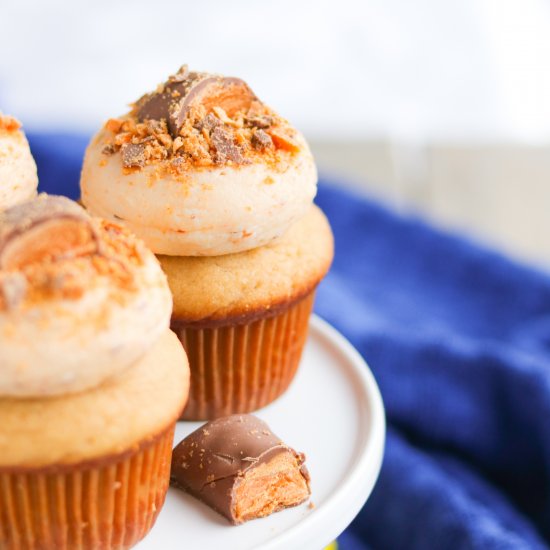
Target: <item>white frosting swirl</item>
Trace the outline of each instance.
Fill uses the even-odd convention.
[[[81,179],[82,200],[87,209],[95,215],[124,223],[157,254],[185,256],[218,255],[238,252],[261,246],[282,235],[286,229],[306,213],[316,193],[317,173],[312,155],[303,137],[298,133],[296,139],[300,146],[300,152],[286,155],[285,160],[273,166],[265,163],[207,168],[202,167],[187,171],[177,177],[163,171],[156,165],[147,166],[137,171],[124,172],[120,154],[105,155],[101,152],[105,143],[105,131],[101,131],[89,145],[84,162]]]
[[[38,181],[36,164],[31,154],[28,142],[23,132],[15,127],[10,129],[4,121],[8,121],[13,124],[14,119],[5,116],[0,113],[0,210],[6,209],[16,204],[30,199],[36,195]]]
[[[119,260],[128,272],[132,283],[124,285],[114,283],[112,274],[107,267],[91,278],[87,278],[83,291],[77,298],[56,294],[33,297],[33,287],[26,288],[28,297],[15,306],[6,302],[0,310],[0,395],[17,397],[53,395],[75,392],[96,386],[108,378],[127,368],[146,353],[168,327],[172,308],[172,299],[164,273],[154,255],[131,236],[125,234],[120,237],[127,239],[128,248],[138,252],[139,261],[126,262],[123,253],[114,258],[114,267]],[[22,272],[4,272],[0,271],[2,277],[19,276]],[[74,262],[77,280],[80,278],[79,263]]]

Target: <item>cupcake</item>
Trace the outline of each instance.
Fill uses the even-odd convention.
[[[0,345],[2,350],[0,380],[0,548],[13,549],[130,548],[150,530],[164,501],[168,485],[174,426],[187,400],[189,375],[185,354],[175,334],[169,330],[171,299],[165,277],[154,256],[140,241],[118,225],[90,217],[81,207],[66,198],[41,196],[0,213]]]
[[[25,136],[21,129],[21,123],[13,117],[4,115],[0,112],[0,211],[16,204],[33,198],[36,194],[38,182],[36,165],[30,151],[29,145]]]
[[[287,388],[296,371],[306,335],[315,289],[329,268],[333,253],[332,235],[326,218],[312,203],[316,190],[317,175],[314,160],[303,136],[284,119],[259,100],[246,83],[239,79],[190,71],[184,66],[153,92],[139,99],[126,116],[109,120],[91,142],[86,152],[81,179],[82,202],[91,213],[126,225],[156,253],[168,277],[175,304],[171,325],[187,349],[191,370],[191,391],[184,419],[209,419],[228,414],[250,412],[271,402]]]
[[[174,310],[171,325],[184,344],[192,370],[190,399],[184,414],[185,419],[211,419],[230,414],[254,411],[276,399],[288,388],[296,372],[308,331],[308,325],[316,288],[328,269],[332,258],[332,237],[327,220],[318,207],[310,206],[309,212],[276,241],[248,251],[216,257],[189,257],[159,256],[174,295]]]

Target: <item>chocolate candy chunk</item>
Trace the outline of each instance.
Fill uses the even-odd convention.
[[[250,127],[261,129],[265,129],[270,127],[273,123],[273,118],[267,115],[260,115],[256,116],[245,117],[244,122],[245,126]]]
[[[68,257],[74,257],[97,252],[99,247],[99,237],[90,217],[78,204],[64,197],[41,195],[36,199],[20,204],[0,213],[0,270],[17,270],[46,258],[57,259]]]
[[[194,127],[200,131],[204,129],[210,132],[215,128],[223,124],[221,120],[217,117],[211,113],[210,113],[198,122],[199,123]]]
[[[256,129],[252,135],[251,139],[251,143],[253,147],[257,150],[262,151],[268,148],[273,146],[273,142],[271,138],[267,133],[260,129]]]
[[[222,127],[215,127],[211,135],[211,143],[216,152],[215,161],[218,164],[223,164],[229,160],[237,164],[245,164],[247,161],[243,156],[241,148],[237,145],[236,145],[232,134]]]
[[[124,144],[121,148],[121,154],[123,166],[127,168],[139,167],[140,168],[145,166],[147,158],[146,149],[146,144],[141,143],[137,144],[127,143],[129,144]]]
[[[157,120],[165,120],[172,137],[177,137],[184,123],[189,110],[195,105],[203,105],[208,112],[213,106],[220,106],[230,115],[239,110],[247,110],[253,101],[257,99],[245,82],[240,79],[219,76],[207,73],[191,72],[184,66],[155,92],[145,96],[137,102],[137,117],[140,122],[150,119]]]
[[[188,492],[224,516],[233,524],[239,524],[248,520],[266,516],[272,513],[304,502],[310,496],[309,475],[304,463],[306,457],[284,444],[270,429],[265,422],[252,415],[232,415],[209,422],[191,434],[176,446],[173,452],[171,470],[171,484]]]

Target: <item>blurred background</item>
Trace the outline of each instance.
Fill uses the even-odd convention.
[[[315,1],[280,0],[276,2],[205,0],[198,2],[159,0],[96,0],[92,2],[2,0],[2,29],[0,36],[0,109],[21,119],[28,131],[94,132],[104,119],[125,112],[127,105],[185,63],[196,69],[243,77],[259,96],[303,130],[312,146],[322,173],[338,184],[351,186],[401,210],[418,214],[445,228],[461,232],[527,262],[550,269],[550,2],[543,0],[361,0]]]

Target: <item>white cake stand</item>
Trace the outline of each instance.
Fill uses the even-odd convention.
[[[369,497],[379,473],[383,455],[385,435],[385,420],[382,399],[371,372],[359,354],[341,334],[315,315],[311,320],[310,333],[298,373],[289,390],[280,398],[257,413],[280,438],[295,449],[306,453],[306,463],[311,475],[311,502],[236,527],[192,497],[178,490],[170,489],[164,506],[152,531],[136,548],[140,550],[179,550],[183,548],[207,550],[319,550],[336,538],[351,522]],[[203,423],[179,422],[176,432],[176,443]]]

